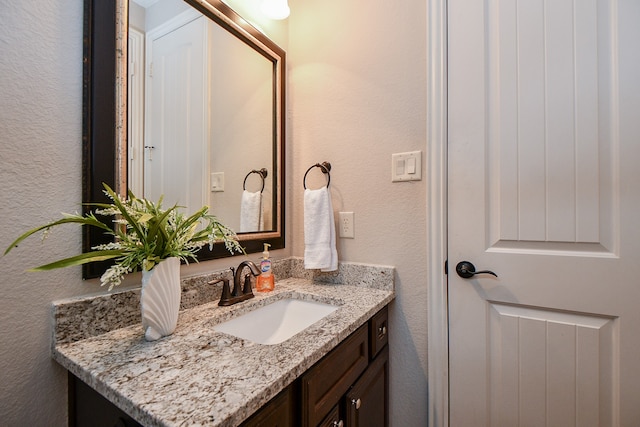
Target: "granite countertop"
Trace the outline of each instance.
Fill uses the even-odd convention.
[[[91,336],[64,339],[58,324],[71,328],[72,322],[56,322],[54,329],[53,359],[145,426],[236,426],[276,395],[393,299],[393,268],[384,271],[388,285],[368,287],[365,281],[353,284],[328,283],[317,278],[290,277],[276,282],[276,289],[268,293],[255,292],[256,298],[228,307],[220,307],[213,301],[197,305],[180,312],[177,328],[172,335],[153,342],[145,341],[140,323],[114,329]],[[288,340],[276,345],[262,345],[214,331],[214,325],[273,301],[292,297],[336,304],[340,308]],[[95,313],[96,302],[84,300],[82,313]],[[54,305],[54,320],[66,317],[60,314],[65,304]],[[89,320],[73,315],[79,323]]]

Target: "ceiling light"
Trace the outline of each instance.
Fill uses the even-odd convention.
[[[275,20],[279,20],[286,19],[290,13],[290,9],[287,0],[264,0],[262,3],[261,8],[264,14],[268,17]]]

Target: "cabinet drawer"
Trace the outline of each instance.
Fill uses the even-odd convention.
[[[302,425],[306,427],[311,426],[316,427],[340,400],[344,394],[366,368],[368,364],[368,325],[366,324],[361,327],[307,372],[301,379],[302,397]]]
[[[387,306],[386,306],[373,316],[370,320],[370,359],[375,358],[380,351],[387,345],[389,332],[388,325],[388,313]]]
[[[341,427],[340,423],[342,422],[342,426],[344,426],[344,422],[341,420],[340,416],[339,405],[336,405],[320,424],[318,424],[318,427]]]

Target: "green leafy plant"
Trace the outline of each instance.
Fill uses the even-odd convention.
[[[214,216],[209,214],[206,206],[189,216],[184,215],[178,211],[179,206],[175,205],[167,210],[162,208],[162,198],[156,203],[136,197],[132,192],[128,192],[128,198],[124,199],[103,183],[105,193],[113,203],[89,203],[96,208],[85,215],[63,214],[63,218],[28,231],[16,239],[5,251],[5,255],[26,238],[43,230],[45,238],[52,227],[63,224],[72,223],[97,227],[116,237],[114,242],[91,247],[92,251],[34,268],[28,271],[44,271],[112,259],[116,262],[100,278],[102,285],[109,284],[109,290],[121,283],[124,275],[142,269],[148,271],[163,259],[177,257],[186,262],[193,260],[197,262],[197,251],[207,243],[211,249],[214,243],[223,242],[230,253],[244,253],[235,232],[223,224]],[[114,217],[115,227],[98,219],[96,215]]]

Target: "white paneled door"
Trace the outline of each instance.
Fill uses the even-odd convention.
[[[450,351],[450,426],[480,426],[640,426],[640,32],[640,0],[448,0],[448,154],[449,216],[448,279]],[[470,261],[477,270],[492,270],[498,277],[483,273],[462,279],[455,270],[461,261]]]
[[[189,214],[208,204],[208,150],[207,146],[208,124],[206,116],[209,102],[207,81],[210,77],[206,67],[206,19],[200,15],[194,20],[192,14],[180,15],[148,33],[147,38],[147,60],[145,114],[144,196],[154,201],[164,195],[164,206],[169,207],[175,204],[186,207]]]

